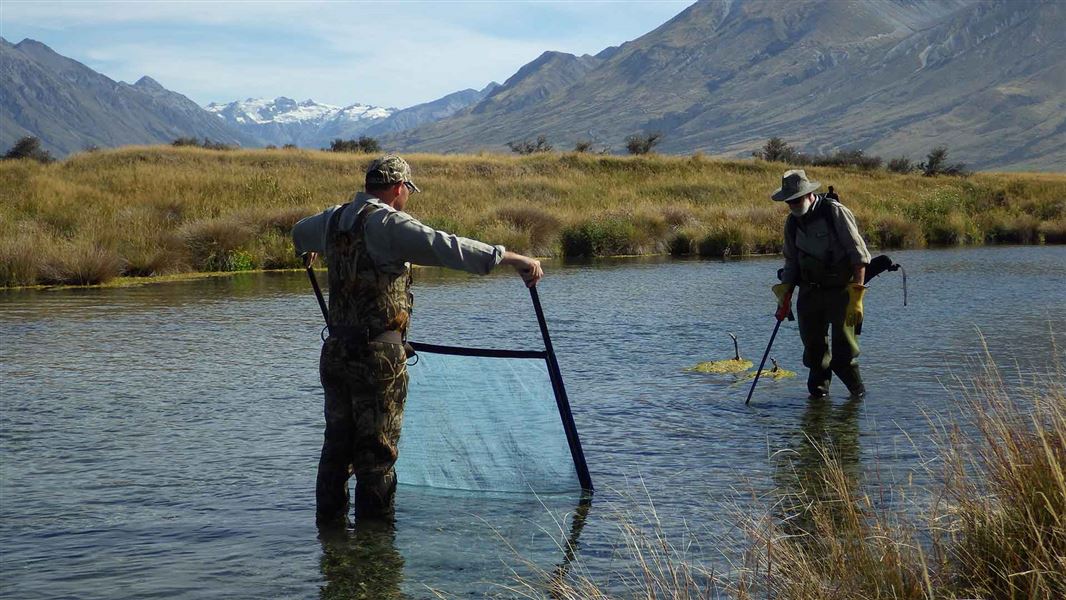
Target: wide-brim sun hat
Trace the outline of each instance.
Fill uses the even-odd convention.
[[[800,169],[786,171],[782,177],[781,187],[772,194],[771,198],[775,201],[789,201],[806,195],[816,190],[820,187],[820,182],[809,180],[806,175],[804,170]]]

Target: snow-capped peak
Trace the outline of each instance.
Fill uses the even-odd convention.
[[[396,110],[359,104],[342,107],[319,103],[309,99],[300,102],[284,97],[279,97],[272,100],[251,98],[226,104],[216,103],[209,104],[204,108],[228,122],[243,125],[254,124],[259,125],[272,124],[302,124],[315,125],[334,120],[353,121],[386,118]]]

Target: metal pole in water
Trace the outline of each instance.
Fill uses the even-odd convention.
[[[547,355],[549,374],[555,394],[558,407],[571,452],[574,459],[578,477],[582,488],[588,492],[593,492],[593,486],[570,406],[561,375],[558,363],[551,341],[537,289],[533,286],[528,288],[541,331]]]
[[[783,320],[784,319],[777,321],[769,342],[767,346],[754,378],[753,382],[746,399],[745,405],[749,404],[753,394],[756,385],[758,381],[775,339]]]

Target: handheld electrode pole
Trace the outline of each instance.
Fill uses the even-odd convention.
[[[755,375],[745,403],[745,406],[749,404],[758,381],[775,339],[781,325],[784,319],[782,319],[777,321],[770,339]],[[788,314],[791,318],[791,313]]]
[[[558,407],[570,449],[575,462],[578,478],[583,490],[589,493],[593,492],[593,486],[568,399],[562,380],[561,373],[551,341],[536,285],[528,287],[545,346],[550,379],[554,390]]]

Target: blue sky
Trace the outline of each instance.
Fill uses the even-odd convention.
[[[546,50],[589,55],[644,35],[692,4],[693,0],[535,1],[487,2],[464,1],[318,2],[286,1],[43,1],[3,0],[0,4],[0,35],[13,44],[31,37],[113,79],[132,83],[145,74],[201,104],[247,98],[284,96],[339,105],[358,103],[405,108],[466,88],[480,88],[493,80],[501,82]]]

